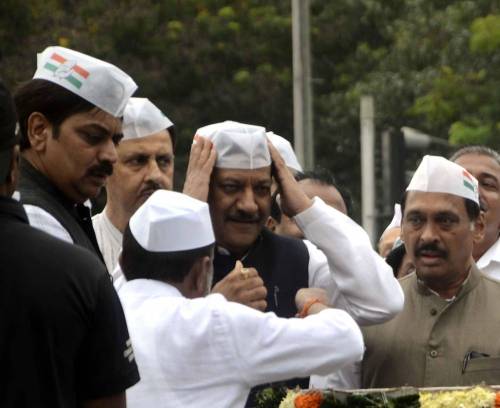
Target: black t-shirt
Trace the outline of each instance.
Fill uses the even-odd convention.
[[[78,407],[80,401],[104,397],[119,393],[137,382],[139,377],[132,351],[124,315],[120,302],[102,263],[86,249],[63,242],[29,226],[22,206],[14,200],[0,197],[0,407]]]

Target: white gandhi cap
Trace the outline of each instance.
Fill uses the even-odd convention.
[[[124,110],[122,130],[124,136],[123,140],[139,138],[151,135],[173,126],[173,124],[148,98],[139,98],[131,97],[128,102]]]
[[[478,182],[469,172],[459,165],[446,159],[443,157],[426,155],[415,172],[411,181],[406,190],[411,191],[446,193],[462,197],[474,201],[479,205]]]
[[[142,248],[150,252],[170,252],[190,250],[205,247],[215,242],[210,215],[207,203],[198,200],[180,193],[164,190],[156,190],[134,214],[129,221],[129,225],[131,233]]]
[[[115,117],[122,116],[126,104],[131,95],[136,91],[137,85],[130,76],[115,66],[111,64],[73,50],[57,46],[46,47],[43,52],[37,55],[37,69],[34,75],[33,79],[43,79],[57,84],[65,88]]]
[[[272,132],[267,132],[267,136],[273,145],[278,151],[284,160],[287,167],[288,167],[298,172],[303,172],[303,169],[299,162],[291,145],[289,141],[282,137]]]
[[[232,121],[227,121],[219,123],[213,124],[201,128],[197,130],[196,134],[204,137],[212,141],[217,153],[216,167],[220,168],[239,169],[256,169],[266,167],[271,165],[271,160],[267,142],[266,133],[264,127],[245,124]]]

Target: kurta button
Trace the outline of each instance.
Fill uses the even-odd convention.
[[[437,350],[432,350],[430,351],[430,355],[433,359],[434,358],[438,356],[438,354]]]
[[[437,310],[434,308],[433,307],[430,311],[431,316],[435,316],[437,314]]]

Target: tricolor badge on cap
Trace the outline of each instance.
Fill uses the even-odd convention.
[[[463,174],[464,177],[463,182],[464,186],[470,190],[475,194],[477,194],[477,181],[475,185],[474,180],[474,179],[472,175],[466,170],[464,169],[462,174]]]
[[[88,77],[90,75],[88,71],[83,68],[74,61],[69,60],[56,53],[53,53],[48,61],[45,63],[44,68],[54,73],[54,75],[58,77],[66,80],[75,87],[79,89],[82,85],[83,81],[85,81]]]
[[[131,77],[114,65],[74,50],[58,46],[52,46],[46,48],[43,52],[37,55],[37,69],[32,79],[40,79],[52,82],[62,87],[88,101],[97,107],[116,117],[122,116],[125,107],[130,97],[138,87]]]

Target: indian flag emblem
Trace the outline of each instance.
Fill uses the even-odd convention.
[[[463,170],[463,174],[464,178],[463,183],[465,187],[469,189],[474,193],[476,193],[476,191],[473,179],[471,175],[465,170]]]
[[[85,80],[89,76],[89,72],[84,69],[78,65],[75,61],[70,61],[56,53],[53,53],[49,60],[48,60],[44,66],[44,68],[54,73],[56,77],[67,80],[70,83],[77,88],[80,89],[82,85]]]

